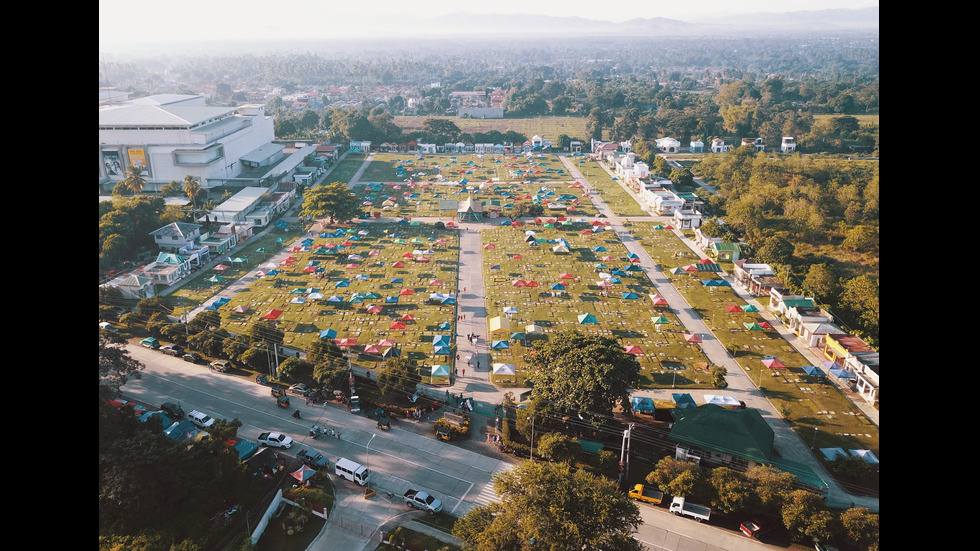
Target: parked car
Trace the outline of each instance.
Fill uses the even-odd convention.
[[[184,354],[184,349],[181,345],[175,344],[171,344],[165,345],[158,349],[165,354],[177,357]]]
[[[304,383],[297,383],[289,386],[289,391],[304,397],[309,393],[309,387]]]
[[[193,352],[182,355],[183,360],[191,363],[199,363],[203,359],[201,355]]]
[[[761,536],[771,531],[775,528],[776,524],[770,520],[761,518],[754,518],[740,524],[740,530],[746,535],[757,539]]]
[[[142,346],[153,349],[157,349],[161,346],[157,338],[152,337],[148,337],[141,340],[140,343]]]
[[[330,464],[328,459],[320,453],[311,449],[303,449],[298,452],[297,456],[303,463],[312,468],[318,470],[330,468]]]
[[[229,370],[233,367],[229,360],[216,360],[209,363],[209,367],[213,370],[219,372],[225,372]]]
[[[196,426],[200,428],[209,428],[214,424],[215,420],[211,417],[197,410],[192,410],[186,417]]]
[[[172,419],[177,420],[183,419],[185,417],[185,413],[181,406],[177,404],[170,402],[165,402],[160,406],[160,410],[161,410],[168,414]]]
[[[292,438],[281,433],[273,432],[267,432],[260,434],[257,440],[260,445],[287,449],[291,447],[293,440]]]

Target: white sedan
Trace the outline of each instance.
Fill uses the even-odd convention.
[[[267,432],[259,435],[258,439],[258,443],[263,446],[268,446],[286,449],[290,448],[293,442],[291,437],[281,433],[271,432]]]

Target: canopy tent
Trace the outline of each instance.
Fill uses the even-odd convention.
[[[697,408],[697,405],[693,398],[690,394],[686,393],[673,393],[672,397],[678,409]]]
[[[625,292],[621,293],[622,298],[628,300],[636,300],[639,298],[637,294],[633,292]]]
[[[384,359],[395,358],[399,358],[401,355],[401,350],[395,347],[391,347],[384,351],[382,356]]]
[[[506,307],[502,310],[504,314],[517,314],[518,312],[518,308],[514,307]]]
[[[337,335],[337,331],[333,329],[325,329],[319,334],[319,338],[334,339]]]
[[[271,320],[275,320],[279,318],[283,314],[282,310],[271,309],[267,314],[262,317],[262,319]]]
[[[644,353],[643,352],[642,350],[639,346],[633,345],[629,345],[624,347],[626,352],[632,354],[636,355],[640,355]]]
[[[820,452],[823,454],[825,461],[831,462],[835,460],[839,457],[844,457],[845,459],[848,455],[842,448],[838,447],[833,447],[831,448],[820,448]]]
[[[816,377],[826,377],[825,372],[821,369],[815,366],[803,366],[803,370],[807,376]]]
[[[577,316],[577,321],[578,319],[579,324],[585,324],[598,325],[596,317],[590,313],[585,314],[581,314]]]
[[[515,364],[501,363],[493,363],[492,366],[492,373],[495,375],[505,375],[512,376],[516,374],[516,368]]]
[[[659,294],[649,294],[649,297],[654,306],[667,306],[668,302],[665,297]]]
[[[837,369],[830,369],[829,372],[835,377],[839,379],[856,379],[856,377],[844,368]]]
[[[510,334],[510,319],[502,316],[497,316],[489,320],[489,331],[491,335],[500,334]]]
[[[779,369],[787,367],[775,357],[767,357],[762,360],[763,365],[770,369]]]
[[[543,334],[543,329],[541,326],[534,324],[530,324],[525,327],[525,332],[531,334]]]
[[[733,396],[717,395],[705,394],[703,397],[705,401],[705,404],[714,404],[722,407],[735,408],[741,407],[741,402]]]
[[[702,339],[699,335],[695,334],[685,334],[684,337],[685,341],[689,343],[701,343]]]
[[[431,377],[448,377],[450,374],[450,365],[441,364],[439,365],[434,365],[431,367],[430,374]]]
[[[447,346],[447,347],[451,345],[451,338],[446,335],[436,335],[433,339],[432,344],[434,347]]]
[[[738,305],[728,305],[727,307],[726,305],[726,310],[731,313],[742,312],[744,312],[743,308]]]
[[[309,467],[305,465],[301,465],[299,469],[289,474],[292,476],[292,477],[304,483],[318,471]]]
[[[512,332],[510,336],[511,341],[512,340],[520,340],[522,341],[527,339],[526,333],[522,332]]]
[[[490,348],[497,350],[509,349],[510,347],[509,341],[503,340],[493,340]]]
[[[390,347],[395,346],[396,342],[390,339],[385,338],[385,339],[380,340],[377,344],[377,346],[384,347]]]
[[[658,325],[669,324],[669,320],[664,316],[663,315],[659,316],[652,316],[650,321],[656,325]]]
[[[381,347],[377,345],[368,345],[368,346],[364,348],[363,353],[366,354],[380,354],[382,351]]]
[[[439,346],[434,348],[433,353],[435,355],[443,355],[448,356],[452,355],[452,349],[448,346]]]
[[[649,397],[638,397],[634,396],[631,400],[632,406],[634,413],[647,413],[654,414],[656,409],[653,399]]]
[[[865,449],[851,449],[847,451],[853,456],[863,458],[868,464],[875,465],[879,465],[879,460],[872,451]]]

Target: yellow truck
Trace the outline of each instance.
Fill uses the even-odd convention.
[[[634,488],[628,492],[629,497],[640,501],[656,504],[661,504],[664,496],[663,492],[650,488],[645,487],[643,484],[636,484]]]

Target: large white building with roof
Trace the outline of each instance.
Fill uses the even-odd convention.
[[[154,191],[173,180],[181,181],[188,175],[198,178],[203,188],[215,187],[239,175],[243,170],[272,163],[283,155],[281,146],[271,146],[274,139],[274,119],[266,115],[262,105],[248,105],[236,107],[209,107],[202,96],[167,94],[134,99],[120,104],[99,106],[99,173],[100,193],[108,191],[125,176],[129,165],[142,168],[148,191]]]

